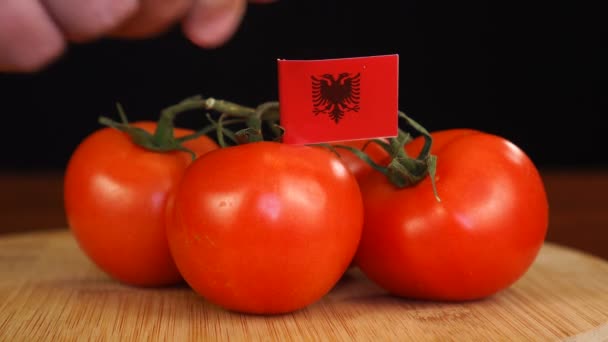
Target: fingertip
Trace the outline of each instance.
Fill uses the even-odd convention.
[[[43,0],[46,4],[53,17],[62,29],[68,40],[81,43],[93,40],[106,34],[120,25],[138,11],[139,7],[139,0],[92,0],[88,1],[74,0]]]
[[[34,1],[11,2],[12,6],[4,8],[4,16],[0,15],[0,53],[0,70],[10,72],[35,72],[39,71],[53,62],[61,56],[67,44],[61,32],[39,3]]]
[[[139,10],[130,18],[124,23],[115,29],[110,35],[115,37],[133,39],[137,39],[149,37],[159,34],[166,30],[184,17],[192,6],[193,0],[141,0]]]
[[[30,73],[38,72],[50,65],[62,56],[67,44],[58,31],[57,34],[50,34],[41,36],[40,38],[44,39],[44,42],[36,47],[32,47],[27,51],[23,51],[13,58],[14,71]]]
[[[215,48],[220,46],[227,42],[236,32],[245,12],[246,6],[246,0],[228,0],[220,1],[198,0],[190,13],[183,22],[183,30],[188,39],[197,45],[206,48]]]

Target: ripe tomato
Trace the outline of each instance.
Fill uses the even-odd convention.
[[[372,167],[365,161],[353,153],[346,149],[340,148],[336,148],[336,151],[340,154],[340,158],[342,162],[355,177],[360,183],[369,173],[374,171]],[[332,143],[332,145],[343,145],[355,148],[361,150],[367,154],[374,162],[379,163],[383,161],[389,156],[385,150],[377,144],[372,142],[368,143],[369,140],[353,140],[351,141],[343,141]],[[355,267],[354,259],[350,264],[349,268]]]
[[[165,235],[164,212],[167,195],[176,185],[192,159],[188,153],[182,152],[159,153],[146,150],[132,143],[127,134],[111,128],[103,128],[88,136],[75,150],[68,164],[64,181],[64,197],[66,214],[69,226],[81,248],[98,267],[114,278],[128,284],[143,286],[157,286],[180,282],[181,278],[170,255]],[[183,144],[199,155],[216,148],[215,142],[204,136]],[[157,123],[142,122],[133,124],[152,133]],[[192,133],[189,129],[174,129],[177,137]]]
[[[432,154],[436,154],[436,151],[440,150],[446,144],[452,141],[453,139],[462,137],[463,136],[471,134],[482,133],[476,130],[465,128],[459,128],[457,129],[449,129],[438,131],[432,133],[433,142],[430,153]],[[409,156],[416,157],[422,148],[425,142],[424,137],[418,137],[405,145],[405,149]]]
[[[359,182],[368,174],[373,171],[373,168],[366,162],[351,152],[345,149],[339,148],[337,150],[341,157],[342,161],[354,175]],[[367,145],[363,151],[375,162],[378,163],[382,161],[388,157],[388,153],[381,147],[377,144],[372,142]],[[356,140],[352,141],[346,141],[334,143],[331,145],[344,145],[358,149],[363,149],[368,140]]]
[[[542,180],[534,164],[522,150],[502,137],[469,130],[448,130],[431,134],[437,142],[432,150],[438,157],[436,183],[440,202],[435,199],[429,176],[413,187],[397,189],[380,173],[372,173],[361,183],[365,212],[364,230],[355,260],[362,271],[372,280],[392,294],[414,298],[437,300],[468,300],[486,297],[508,287],[523,275],[534,260],[544,241],[548,224],[548,203]],[[410,148],[417,147],[413,142]]]
[[[178,268],[186,281],[200,295],[215,304],[233,311],[263,314],[284,313],[300,309],[316,301],[331,290],[346,270],[354,255],[360,238],[363,220],[361,195],[355,178],[332,152],[324,149],[267,142],[258,142],[213,151],[198,159],[188,168],[167,209],[167,234],[171,251]]]

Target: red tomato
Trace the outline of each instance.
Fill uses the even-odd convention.
[[[368,174],[373,171],[373,168],[366,162],[351,152],[345,149],[337,148],[336,150],[340,155],[343,162],[352,173],[354,174],[358,181],[360,181]],[[371,142],[363,150],[374,162],[379,163],[388,157],[388,153],[381,147],[378,144]],[[354,141],[347,141],[332,143],[332,145],[346,145],[361,150],[369,140],[356,140]]]
[[[482,132],[476,130],[465,128],[459,128],[457,129],[449,129],[433,132],[432,135],[433,140],[431,150],[431,154],[435,154],[437,150],[439,150],[446,144],[450,142],[456,138],[459,138],[465,135],[480,133]],[[417,157],[425,142],[424,138],[421,135],[405,145],[405,149],[410,157]]]
[[[175,187],[191,160],[191,156],[184,152],[158,153],[149,151],[135,145],[125,133],[109,128],[104,128],[87,137],[75,150],[68,164],[65,176],[64,191],[65,209],[69,226],[81,248],[101,269],[114,278],[128,284],[144,286],[157,286],[181,282],[181,277],[172,260],[165,235],[164,212],[167,195]],[[199,155],[218,147],[213,141],[206,137],[201,137],[183,144]],[[157,125],[151,121],[132,124],[152,132]],[[185,129],[175,129],[175,135],[179,137],[193,132]]]
[[[258,142],[213,151],[198,159],[188,169],[167,210],[167,234],[171,250],[178,268],[186,281],[200,295],[215,304],[233,311],[263,314],[284,313],[300,309],[316,301],[331,290],[344,273],[356,251],[361,234],[363,220],[361,195],[355,178],[332,152],[323,149],[266,142]]]
[[[544,241],[548,224],[548,203],[542,180],[534,164],[520,148],[501,137],[467,130],[450,130],[432,134],[438,142],[432,150],[438,157],[436,184],[441,201],[435,200],[429,176],[413,187],[397,189],[380,173],[370,174],[361,185],[364,202],[365,223],[359,248],[355,259],[359,267],[369,278],[392,294],[413,298],[437,300],[468,300],[486,297],[506,288],[519,279],[531,265]]]
[[[344,148],[336,148],[336,150],[340,155],[341,160],[344,164],[351,172],[359,183],[371,172],[375,170],[365,161],[353,153]],[[355,148],[361,150],[367,154],[374,162],[379,163],[383,162],[389,155],[381,146],[373,142],[368,143],[368,140],[356,140],[352,141],[344,141],[332,143],[332,145],[343,145]],[[349,268],[356,267],[354,260],[350,264]]]

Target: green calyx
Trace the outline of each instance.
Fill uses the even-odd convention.
[[[183,143],[206,134],[211,130],[207,128],[189,135],[177,138],[174,136],[174,121],[177,115],[183,112],[195,109],[201,108],[201,97],[193,97],[184,100],[176,104],[162,110],[156,129],[154,133],[150,133],[143,129],[129,124],[127,117],[121,105],[117,103],[117,108],[121,121],[117,122],[109,118],[101,116],[98,120],[100,124],[125,132],[132,140],[135,144],[148,150],[162,153],[174,151],[183,151],[189,153],[193,159],[196,158],[196,154],[191,150],[184,146]]]
[[[405,120],[408,126],[412,128],[423,136],[425,140],[423,147],[416,158],[409,157],[406,152],[404,147],[412,139],[410,134],[400,131],[397,137],[390,140],[390,149],[388,151],[392,157],[391,161],[387,167],[387,176],[394,185],[400,188],[411,186],[418,183],[428,175],[432,184],[434,195],[439,200],[436,188],[435,179],[436,166],[437,160],[436,156],[429,154],[433,143],[432,138],[429,132],[423,127],[415,121],[403,113],[399,111],[399,117]]]
[[[395,187],[400,188],[411,187],[423,180],[426,176],[430,177],[434,194],[437,200],[440,201],[436,188],[435,179],[437,157],[430,154],[433,140],[430,134],[425,128],[402,112],[399,112],[399,118],[404,119],[407,125],[425,138],[425,143],[417,157],[410,157],[405,150],[405,145],[411,141],[412,135],[399,129],[397,137],[386,140],[374,139],[367,143],[374,143],[380,146],[389,154],[390,158],[388,165],[380,165],[371,159],[364,151],[366,147],[365,145],[361,150],[348,146],[342,145],[334,145],[322,144],[322,146],[330,147],[333,151],[336,148],[349,150],[377,171],[385,175],[388,179]]]

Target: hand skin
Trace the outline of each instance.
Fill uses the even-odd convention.
[[[54,0],[3,0],[0,4],[0,72],[36,72],[43,69],[63,54],[68,44],[89,42],[104,37],[131,39],[143,39],[162,33],[177,23],[181,23],[184,35],[195,44],[203,48],[214,48],[220,46],[230,39],[239,26],[247,7],[247,0]],[[269,3],[273,0],[248,0],[253,3]]]

